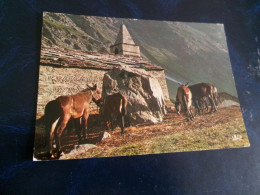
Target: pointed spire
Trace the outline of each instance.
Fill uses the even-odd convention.
[[[122,23],[120,30],[118,34],[114,45],[119,44],[125,43],[128,44],[135,45],[135,43],[132,38],[125,25],[123,24]]]
[[[136,45],[129,32],[124,24],[121,25],[121,26],[115,42],[114,45],[110,46],[110,48],[111,52],[116,54],[127,55],[140,56],[140,49],[138,45]]]

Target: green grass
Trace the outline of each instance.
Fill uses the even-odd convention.
[[[213,127],[210,127],[177,133],[156,138],[150,140],[148,146],[147,151],[154,153],[181,152],[184,151],[190,151],[205,150],[226,148],[239,147],[249,146],[247,135],[244,128],[243,121],[239,120],[235,120],[228,123],[224,124],[217,125]],[[234,139],[237,137],[241,138],[237,140]],[[160,144],[153,144],[158,143]]]
[[[206,127],[199,129],[178,131],[174,131],[170,134],[157,136],[153,138],[131,143],[132,144],[121,144],[120,146],[106,147],[101,147],[99,146],[93,149],[82,155],[76,156],[74,158],[89,158],[98,157],[121,156],[125,156],[146,154],[167,153],[178,152],[191,151],[206,150],[227,148],[244,147],[249,146],[249,144],[247,136],[242,119],[236,119],[225,124],[221,124],[211,127]]]
[[[73,29],[67,26],[60,24],[54,22],[45,18],[44,17],[43,22],[44,24],[53,26],[54,27],[61,30],[64,30],[73,34],[77,35],[81,35],[80,33]]]

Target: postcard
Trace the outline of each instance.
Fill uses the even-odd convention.
[[[34,155],[34,160],[72,159],[141,155],[244,147],[250,146],[243,120],[231,66],[224,28],[223,24],[203,23],[193,23],[170,21],[159,21],[132,19],[89,16],[44,12],[43,17],[42,38],[35,134]]]

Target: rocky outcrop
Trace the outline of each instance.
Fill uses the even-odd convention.
[[[60,160],[67,159],[72,159],[76,157],[74,156],[78,156],[83,154],[87,152],[88,150],[96,147],[96,145],[92,144],[86,144],[82,145],[75,145],[73,150],[70,152],[66,154],[62,153],[61,157],[59,158]]]
[[[157,79],[151,76],[147,71],[138,69],[130,68],[115,68],[104,75],[103,82],[102,96],[105,97],[114,93],[120,92],[125,95],[128,101],[127,108],[127,117],[132,125],[143,123],[156,123],[162,121],[163,117],[166,113],[165,104],[161,87]]]

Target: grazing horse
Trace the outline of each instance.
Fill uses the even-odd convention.
[[[109,95],[104,99],[103,108],[103,115],[105,123],[108,129],[109,129],[110,125],[113,131],[114,130],[114,126],[113,121],[115,119],[117,120],[121,129],[121,134],[124,134],[124,121],[127,110],[126,111],[127,101],[126,96],[119,92],[111,95]]]
[[[206,110],[208,113],[208,100],[206,96],[202,97],[199,101],[198,99],[198,108],[196,108],[196,106],[195,107],[196,109],[196,111],[199,115],[200,112],[204,112]],[[195,103],[194,103],[195,106],[196,105]]]
[[[217,108],[214,99],[214,93],[213,95],[214,90],[214,86],[211,84],[204,82],[188,86],[191,92],[193,97],[193,101],[196,109],[199,109],[199,105],[198,101],[205,97],[208,98],[209,101],[211,106],[211,112],[217,111]]]
[[[183,109],[186,115],[188,121],[191,120],[195,119],[194,118],[192,111],[192,94],[190,90],[187,86],[183,85],[179,86],[181,87],[178,87],[177,92],[175,106],[177,113],[180,114],[181,109]]]
[[[99,106],[101,98],[101,92],[97,89],[97,85],[91,86],[88,85],[88,88],[76,94],[72,95],[60,96],[56,99],[51,101],[46,105],[45,110],[46,131],[50,149],[50,154],[54,154],[53,141],[53,137],[55,140],[56,146],[56,150],[60,156],[61,151],[61,136],[68,122],[72,118],[73,118],[79,121],[77,123],[81,125],[81,129],[77,130],[79,139],[82,140],[82,132],[84,140],[86,138],[87,124],[90,110],[89,105],[92,100]]]

